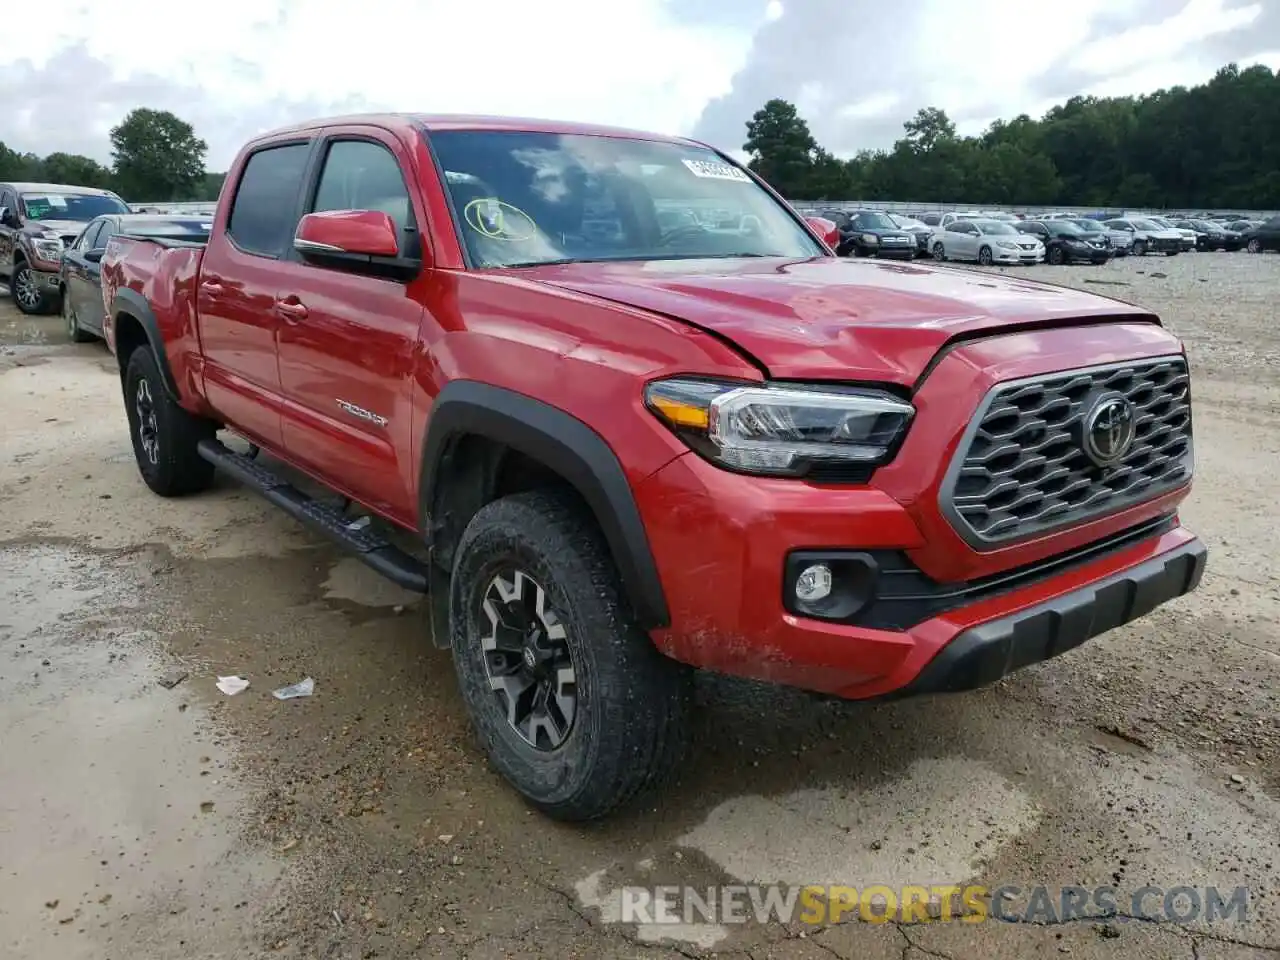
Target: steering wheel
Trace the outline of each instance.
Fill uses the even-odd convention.
[[[689,224],[674,228],[669,232],[664,234],[658,239],[657,244],[660,247],[669,246],[677,240],[703,234],[707,231],[701,225]]]

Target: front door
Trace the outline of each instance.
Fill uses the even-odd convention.
[[[282,400],[276,340],[281,318],[275,308],[276,291],[291,245],[312,147],[310,141],[270,144],[250,154],[243,165],[225,226],[213,234],[202,261],[195,293],[200,326],[206,397],[212,407],[248,437],[271,450],[282,450],[281,411]]]
[[[279,348],[284,443],[290,459],[321,478],[342,478],[339,488],[382,514],[410,523],[415,514],[411,452],[415,448],[410,401],[416,348],[426,309],[410,295],[405,283],[307,262],[296,257],[278,276],[284,281],[275,290],[280,319]],[[386,211],[400,229],[402,255],[420,256],[418,227],[424,212],[415,210],[402,170],[403,147],[392,136],[374,128],[353,127],[334,130],[324,145],[314,197],[305,212],[347,209]]]

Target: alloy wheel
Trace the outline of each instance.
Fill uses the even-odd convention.
[[[74,341],[77,337],[79,332],[78,320],[70,301],[70,297],[64,292],[62,298],[62,311],[64,320],[69,338]]]
[[[563,744],[572,730],[578,703],[576,672],[562,619],[551,606],[548,592],[525,571],[511,567],[493,576],[483,594],[481,624],[488,623],[490,629],[481,643],[489,686],[502,705],[508,724],[526,743],[540,751],[553,751]]]
[[[24,265],[13,276],[13,295],[16,302],[25,310],[29,312],[34,311],[38,308],[41,298],[34,274],[28,266]]]
[[[154,401],[148,379],[142,378],[138,382],[135,398],[135,410],[138,420],[137,432],[140,443],[150,463],[158,465],[159,453],[158,425]]]

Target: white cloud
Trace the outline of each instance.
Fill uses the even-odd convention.
[[[940,105],[968,133],[996,117],[1033,113],[1074,93],[1137,94],[1165,84],[1202,82],[1228,57],[1276,64],[1280,30],[1265,0],[1075,0],[1067,14],[1017,0],[990,0],[979,6],[940,0],[888,7],[842,0],[560,0],[549,3],[501,0],[219,0],[211,17],[196,16],[189,5],[143,0],[42,0],[37,28],[22,27],[19,42],[0,45],[0,140],[15,149],[43,154],[60,149],[109,161],[108,130],[137,105],[169,109],[188,120],[208,143],[210,168],[223,170],[245,138],[274,126],[331,113],[378,109],[509,114],[600,122],[675,133],[695,133],[728,150],[741,146],[745,120],[771,96],[796,101],[820,142],[839,153],[889,145],[917,108]]]

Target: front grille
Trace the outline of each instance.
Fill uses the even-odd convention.
[[[1026,539],[1120,510],[1182,486],[1189,480],[1193,469],[1189,380],[1184,358],[1164,357],[1159,359],[1084,369],[998,385],[987,394],[965,434],[942,485],[941,508],[956,531],[974,547],[990,547]],[[1085,453],[1084,421],[1100,398],[1117,395],[1126,399],[1133,409],[1134,435],[1129,449],[1111,465],[1100,466]]]

